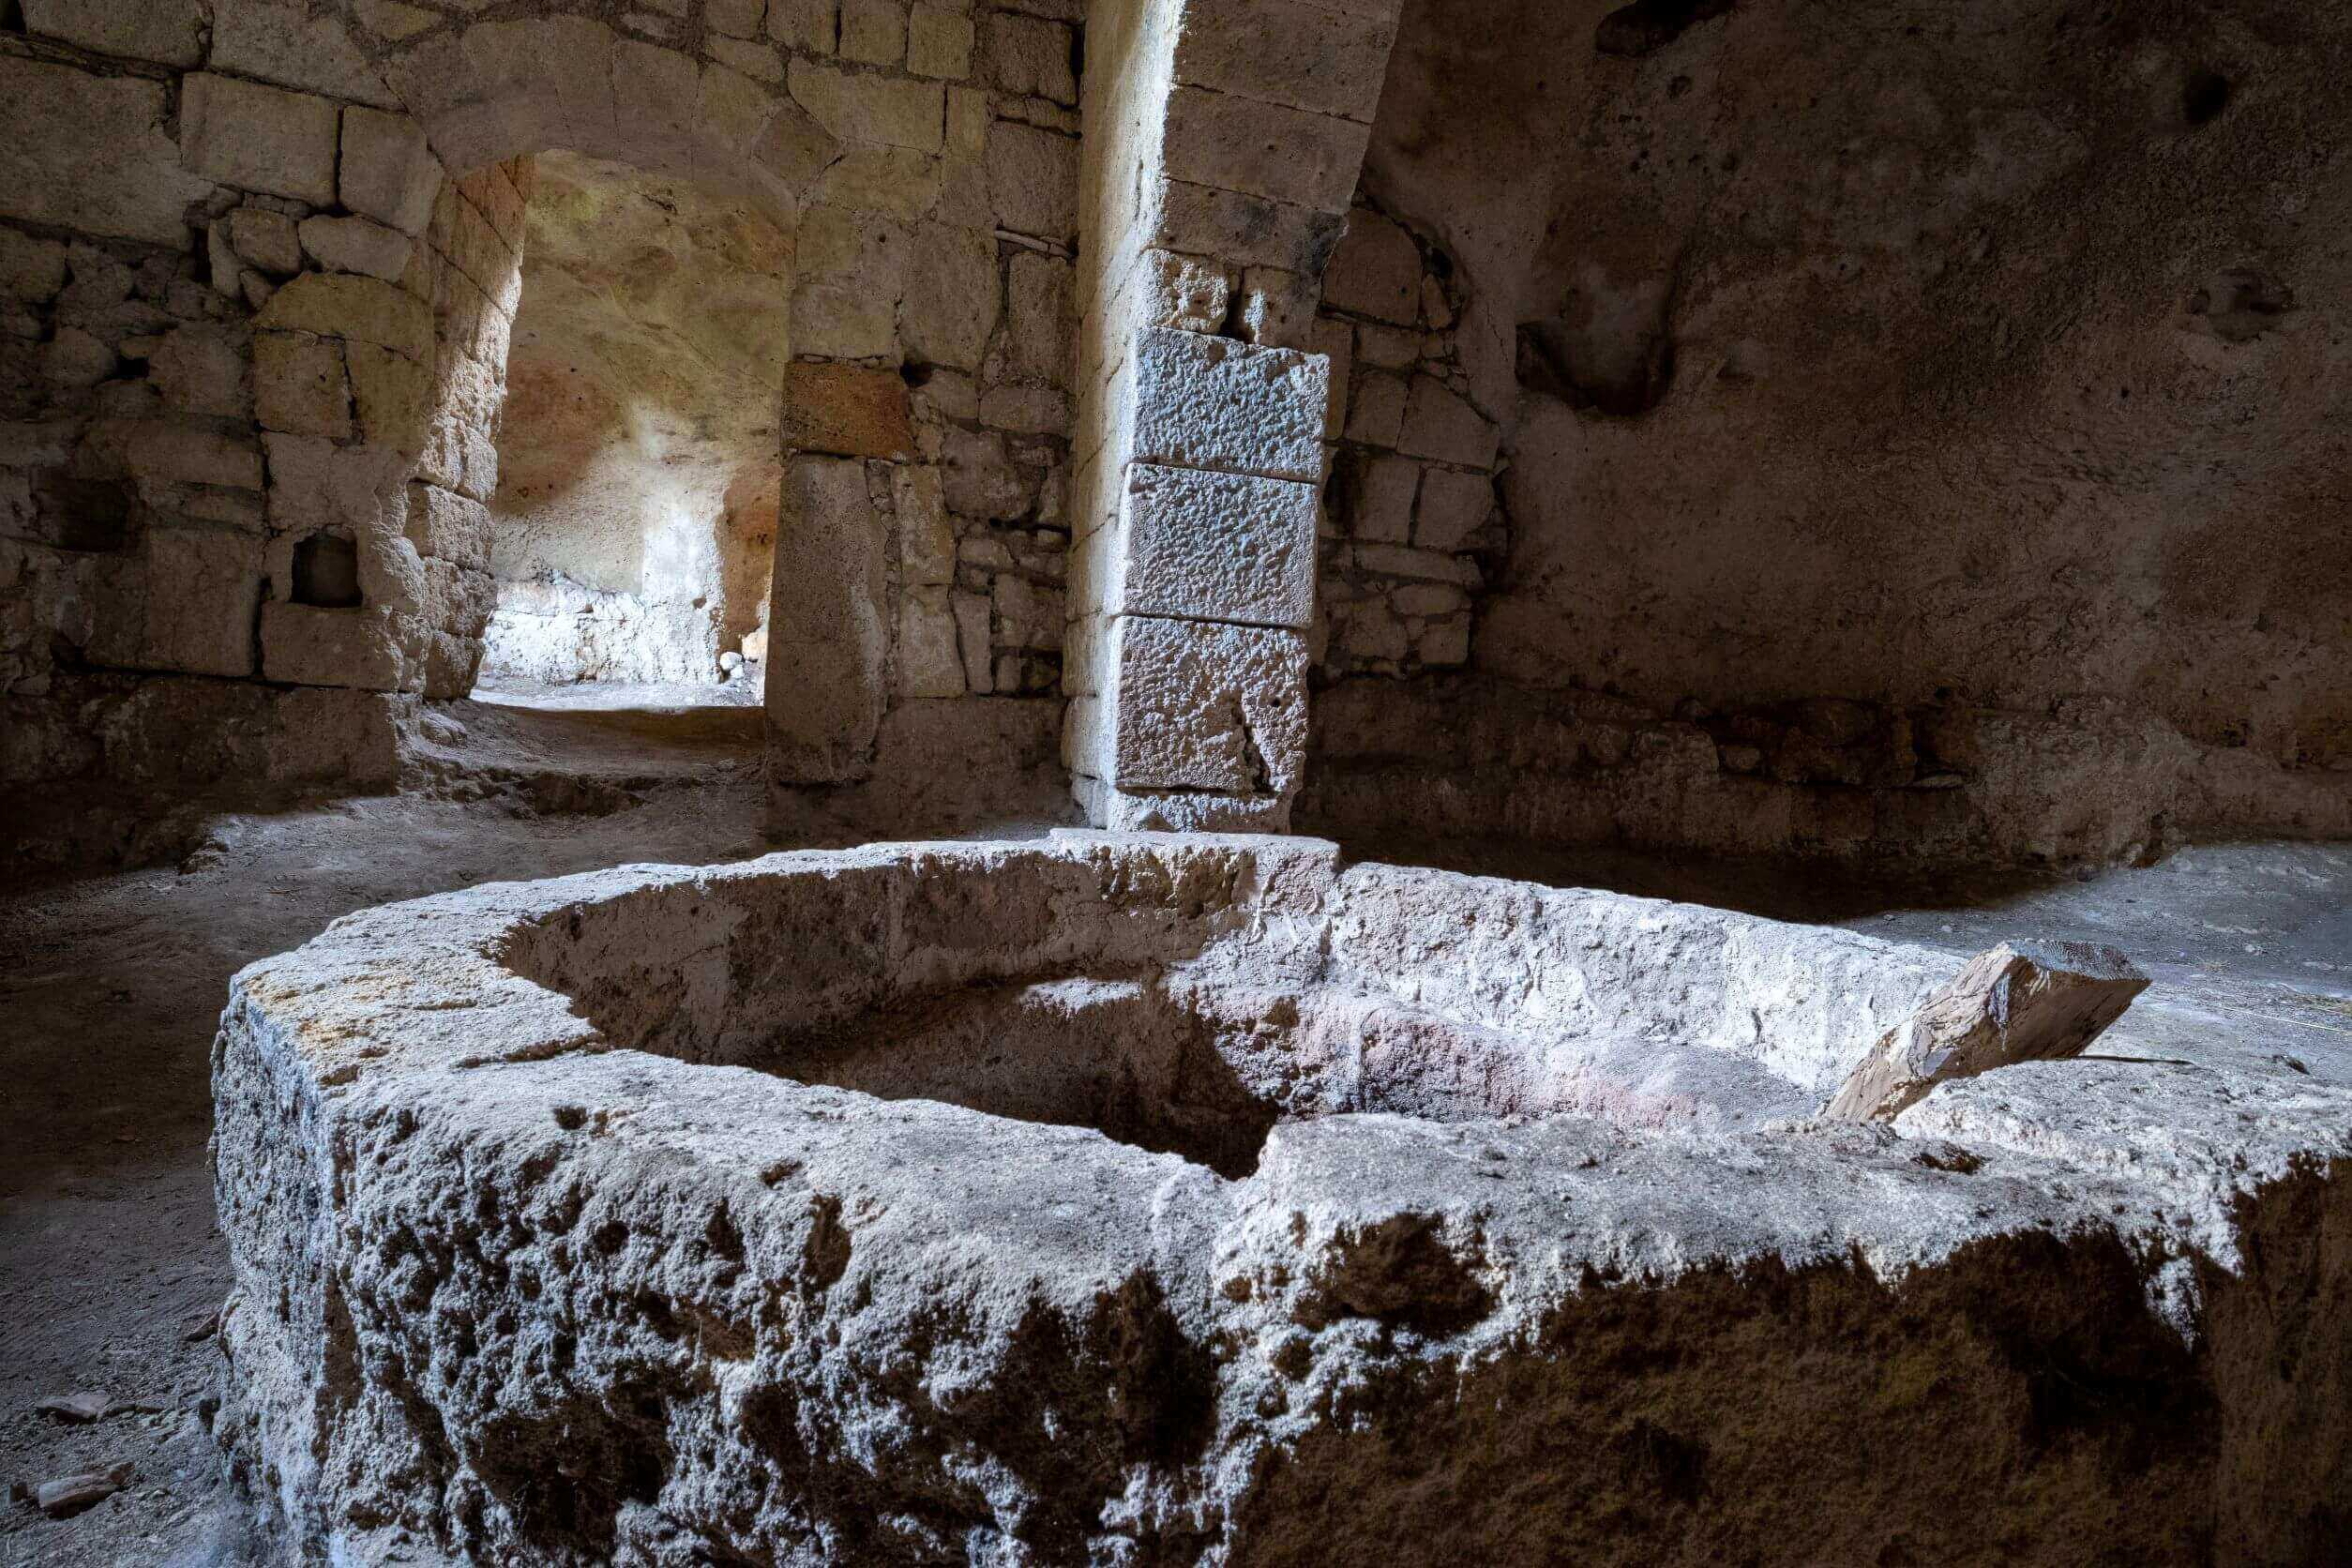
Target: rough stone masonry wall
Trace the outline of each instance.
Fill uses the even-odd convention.
[[[777,776],[785,783],[853,777],[911,733],[1017,765],[1050,764],[1063,608],[1079,16],[1069,0],[906,6],[888,0],[668,0],[620,15],[592,0],[479,7],[35,0],[0,37],[8,312],[6,555],[0,557],[10,783],[98,775],[123,785],[388,780],[408,698],[462,694],[479,656],[486,528],[529,156],[556,146],[693,182],[798,227],[797,369],[785,411],[798,510],[778,555]]]
[[[1360,197],[1324,280],[1318,329],[1330,334],[1333,365],[1332,423],[1341,443],[1327,497],[1327,529],[1320,552],[1318,671],[1326,682],[1350,674],[1395,675],[1458,668],[1470,656],[1473,604],[1506,553],[1507,526],[1494,491],[1500,459],[1497,421],[1477,406],[1455,329],[1461,319],[1466,283],[1443,250]]]
[[[1081,13],[1073,0],[1018,0],[994,8],[852,2],[792,21],[778,0],[768,7],[768,27],[792,38],[792,90],[843,143],[799,229],[784,438],[787,454],[769,632],[770,777],[780,786],[851,782],[909,765],[923,733],[974,737],[957,767],[1030,766],[1049,758],[1060,671],[1068,523],[1069,378]],[[940,706],[963,698],[1037,699],[990,715]]]
[[[1078,798],[1100,825],[1281,829],[1302,777],[1318,489],[1324,475],[1330,362],[1312,316],[1323,265],[1343,229],[1394,34],[1395,7],[1383,0],[1134,0],[1095,9],[1080,202],[1089,243],[1080,278],[1075,580],[1063,686],[1071,700],[1063,751]]]
[[[7,718],[0,782],[55,806],[63,780],[98,778],[122,789],[389,778],[394,721],[407,697],[463,691],[485,609],[477,501],[493,480],[468,468],[487,449],[514,268],[511,176],[494,169],[458,188],[337,19],[266,0],[139,5],[100,0],[32,0],[0,37],[0,287],[8,298],[0,390],[0,684]]]

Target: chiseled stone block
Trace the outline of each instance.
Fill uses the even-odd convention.
[[[261,598],[261,540],[233,530],[155,528],[149,530],[146,559],[149,585],[142,662],[153,669],[242,678],[253,673],[253,619]]]
[[[182,108],[181,158],[184,167],[221,183],[288,197],[324,207],[336,200],[339,107],[332,100],[210,73],[196,73],[185,79]]]
[[[771,595],[769,677],[766,699],[773,778],[788,782],[838,782],[864,776],[883,709],[886,635],[883,614],[887,539],[876,522],[863,460],[803,455],[786,464]]]
[[[0,217],[177,248],[188,244],[187,208],[210,194],[212,186],[180,168],[179,153],[162,128],[166,120],[165,87],[159,83],[134,76],[99,77],[73,68],[0,54]]]
[[[298,230],[302,248],[326,270],[361,274],[388,281],[398,281],[406,270],[414,241],[400,231],[363,218],[315,216],[303,220]]]
[[[1350,15],[1300,0],[1187,0],[1182,14],[1174,59],[1175,82],[1318,113],[1369,122],[1378,104],[1396,28],[1393,8],[1376,6]]]
[[[1395,446],[1410,455],[1484,469],[1492,466],[1498,452],[1499,435],[1496,427],[1467,400],[1437,378],[1426,374],[1414,376]]]
[[[837,0],[768,0],[766,24],[768,35],[788,48],[810,53],[830,55],[835,50],[837,11]]]
[[[266,329],[305,331],[374,343],[421,362],[432,354],[432,309],[393,283],[354,274],[313,274],[300,276],[274,294],[257,319],[257,325]]]
[[[1132,400],[1133,458],[1143,461],[1319,482],[1321,476],[1323,427],[1328,391],[1328,363],[1322,356],[1244,344],[1232,339],[1156,328],[1138,335],[1124,395]]]
[[[912,454],[907,384],[895,369],[823,362],[795,362],[787,368],[783,406],[783,444],[790,450],[902,460]]]
[[[905,147],[928,154],[941,152],[944,138],[944,93],[941,83],[846,71],[831,66],[795,59],[790,68],[791,95],[829,134],[841,141]]]
[[[1311,621],[1316,570],[1315,536],[1317,488],[1309,483],[1137,463],[1130,468],[1122,500],[1123,527],[1090,535],[1082,549],[1108,555],[1112,570],[1100,585],[1102,609],[1112,614],[1153,614],[1303,629]]]
[[[971,16],[940,7],[918,4],[913,8],[910,21],[907,52],[907,68],[913,75],[960,81],[969,76],[975,32]]]
[[[1078,227],[1076,197],[1079,144],[1077,138],[1011,121],[998,121],[992,127],[983,158],[989,204],[998,222],[1016,233],[1058,242],[1070,240]]]
[[[1074,767],[1123,788],[1214,790],[1240,795],[1289,793],[1298,782],[1306,740],[1306,641],[1296,631],[1122,615],[1109,621],[1102,648],[1104,691],[1092,708],[1092,719],[1073,739]]]
[[[1458,549],[1469,536],[1484,526],[1495,505],[1493,480],[1486,475],[1431,466],[1423,475],[1412,538],[1421,549],[1443,551]]]
[[[1358,207],[1348,213],[1346,232],[1334,250],[1323,277],[1323,304],[1327,308],[1405,326],[1418,324],[1423,264],[1418,246],[1405,229],[1370,208]]]
[[[1171,178],[1335,213],[1346,209],[1358,180],[1369,135],[1369,125],[1193,87],[1180,87],[1170,95],[1163,146],[1164,169]]]
[[[23,0],[23,29],[35,37],[54,38],[98,53],[186,68],[195,66],[203,60],[202,16],[194,0]]]
[[[211,0],[213,39],[208,65],[215,70],[382,108],[397,107],[398,101],[356,46],[343,20],[330,8],[315,8],[306,0]]]
[[[444,560],[475,570],[486,569],[489,564],[491,524],[488,508],[481,503],[430,484],[413,481],[408,487],[404,533],[422,557]]]
[[[254,390],[257,419],[265,430],[341,440],[353,434],[352,400],[339,340],[305,332],[263,331],[254,339]]]
[[[842,0],[838,52],[844,59],[884,67],[896,67],[903,63],[909,28],[906,0]]]
[[[400,689],[404,662],[388,616],[366,608],[330,608],[272,601],[260,607],[263,675],[269,681],[290,685],[353,687],[384,691]]]

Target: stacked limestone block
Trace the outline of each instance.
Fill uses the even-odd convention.
[[[1076,558],[1063,687],[1071,699],[1063,748],[1078,797],[1099,825],[1281,830],[1302,778],[1317,490],[1324,476],[1331,363],[1315,340],[1314,301],[1324,264],[1344,228],[1395,31],[1395,6],[1377,0],[1137,0],[1096,11],[1080,198],[1091,244],[1079,288],[1079,441],[1074,480]]]
[[[122,785],[388,779],[400,694],[463,690],[484,606],[477,533],[447,505],[411,523],[407,484],[451,389],[436,346],[436,317],[466,237],[435,225],[444,168],[338,16],[272,1],[31,0],[0,35],[0,284],[7,299],[0,387],[0,669],[10,736],[0,781],[25,786],[98,774]]]
[[[1327,677],[1369,673],[1395,675],[1461,666],[1469,660],[1474,602],[1507,550],[1506,528],[1495,490],[1500,460],[1497,422],[1475,403],[1455,335],[1466,301],[1463,280],[1442,249],[1362,201],[1324,277],[1320,320],[1335,367],[1332,411],[1342,442],[1330,491],[1319,585],[1324,619],[1317,667]]]
[[[840,143],[799,226],[784,431],[785,475],[770,616],[769,697],[771,779],[783,786],[849,782],[872,775],[886,716],[911,705],[972,697],[1049,699],[1060,683],[1068,536],[1072,259],[1077,245],[1078,74],[1082,11],[1074,0],[1025,0],[997,8],[891,4],[884,0],[787,8],[772,0],[765,14],[769,35],[790,46],[789,91]]]

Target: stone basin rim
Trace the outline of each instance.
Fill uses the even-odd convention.
[[[1941,1260],[1968,1241],[2028,1229],[2111,1229],[2176,1254],[2193,1247],[2226,1263],[2234,1257],[2232,1200],[2308,1163],[2352,1156],[2352,1093],[2304,1084],[2243,1140],[2209,1138],[2142,1169],[2139,1128],[2106,1127],[2127,1153],[2121,1160],[2086,1159],[2068,1138],[2045,1138],[2026,1120],[2036,1107],[2070,1100],[2094,1133],[2133,1069],[2081,1063],[2006,1069],[1992,1082],[1946,1084],[1886,1129],[1793,1122],[1727,1132],[1635,1130],[1585,1115],[1440,1123],[1363,1111],[1277,1123],[1267,1138],[1271,1170],[1231,1180],[1172,1154],[1137,1148],[1088,1127],[1025,1123],[1006,1146],[1048,1152],[1057,1184],[1091,1179],[1188,1189],[1210,1205],[1266,1201],[1305,1145],[1319,1167],[1349,1138],[1418,1144],[1431,1162],[1498,1157],[1526,1185],[1543,1175],[1629,1162],[1646,1174],[1628,1189],[1663,1202],[1661,1259],[1669,1273],[1705,1258],[1735,1261],[1775,1255],[1795,1265],[1855,1249],[1892,1274]],[[745,1066],[694,1062],[614,1045],[579,1015],[570,997],[521,973],[508,962],[522,933],[568,912],[653,893],[952,864],[983,875],[1013,856],[1065,862],[1130,852],[1177,861],[1237,861],[1260,882],[1306,868],[1335,874],[1340,852],[1319,839],[1062,831],[1047,841],[893,841],[840,851],[789,851],[719,867],[637,864],[532,882],[498,882],[344,915],[305,947],[249,966],[233,980],[231,1011],[288,1046],[316,1094],[397,1100],[421,1093],[457,1115],[545,1105],[550,1132],[654,1097],[754,1138],[784,1114],[868,1119],[874,1128],[955,1125],[986,1139],[1011,1119],[953,1103],[907,1103]],[[729,1180],[772,1172],[753,1148],[722,1137],[680,1151]],[[1665,912],[1696,907],[1415,869],[1416,880],[1555,897],[1595,897]],[[1854,950],[1955,971],[1958,958],[1844,931],[1826,934]],[[1969,1201],[1914,1213],[1920,1182],[1966,1186]],[[1815,1189],[1823,1163],[1850,1187],[1892,1184],[1871,1198]],[[1800,1177],[1794,1199],[1766,1180],[1779,1167]],[[1814,929],[1708,910],[1743,927]],[[2088,1075],[2096,1091],[2087,1102],[2058,1074]],[[1040,1213],[1057,1202],[1051,1184],[1034,1193]],[[486,1092],[445,1093],[476,1078]],[[1256,907],[1251,919],[1297,918]]]

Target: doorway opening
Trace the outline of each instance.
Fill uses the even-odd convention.
[[[542,153],[526,214],[521,276],[497,449],[499,480],[491,504],[490,568],[497,595],[475,697],[536,706],[622,708],[759,704],[780,480],[777,419],[787,351],[792,236],[749,204],[683,181],[570,152]]]

